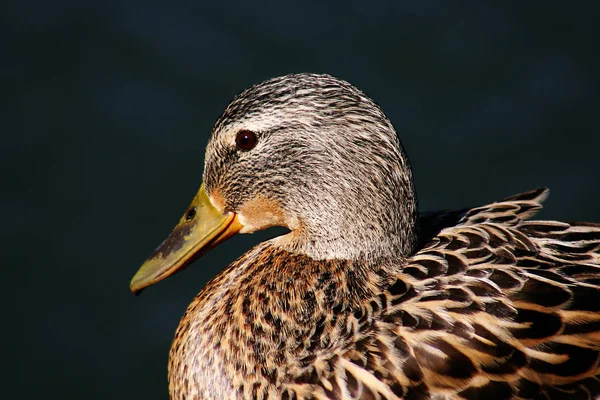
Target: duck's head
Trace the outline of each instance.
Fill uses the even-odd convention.
[[[362,92],[348,83],[327,75],[295,74],[276,78],[251,87],[235,97],[215,124],[206,151],[203,185],[174,230],[134,276],[129,288],[136,292],[167,277],[234,233],[248,233],[274,226],[288,227],[290,232],[273,240],[273,245],[317,259],[375,259],[387,256],[406,256],[414,250],[416,238],[417,205],[410,166],[393,127],[379,106]]]

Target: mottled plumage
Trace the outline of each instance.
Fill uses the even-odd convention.
[[[259,245],[237,260],[202,289],[181,320],[170,354],[169,385],[172,399],[592,399],[600,395],[600,230],[600,224],[528,221],[540,208],[549,191],[542,188],[477,208],[418,215],[410,167],[393,128],[379,107],[350,84],[325,75],[298,74],[277,78],[248,89],[233,100],[216,124],[207,150],[204,180],[209,201],[222,215],[235,215],[243,234],[274,225],[287,226],[292,232]],[[234,136],[242,129],[258,133],[258,145],[248,152],[235,149]],[[195,211],[182,219],[180,225],[194,219]],[[167,257],[164,245],[153,257]],[[132,283],[132,290],[139,290],[148,284]]]

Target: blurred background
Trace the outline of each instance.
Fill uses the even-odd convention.
[[[167,1],[90,2],[60,1],[8,1],[1,6],[0,69],[2,73],[1,144],[2,188],[0,201],[2,244],[0,399],[168,399],[167,364],[171,339],[185,307],[210,278],[253,245],[278,232],[239,236],[214,250],[185,271],[135,297],[128,290],[129,279],[179,219],[201,183],[205,145],[213,123],[236,92],[270,77],[291,72],[324,72],[346,79],[363,90],[381,105],[394,124],[412,161],[422,210],[479,205],[543,185],[553,189],[542,218],[600,222],[598,79],[599,72],[597,10],[593,3],[535,2],[482,2],[466,7],[457,2],[417,1],[304,3]]]

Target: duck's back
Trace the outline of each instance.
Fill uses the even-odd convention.
[[[378,393],[385,398],[393,398],[387,388],[400,398],[497,399],[593,399],[600,396],[600,383],[596,377],[600,371],[600,224],[524,221],[541,208],[540,203],[548,195],[546,190],[536,190],[479,208],[428,214],[421,217],[421,235],[430,241],[410,259],[394,283],[377,300],[362,310],[372,324],[368,329],[373,334],[363,346],[370,354],[365,360],[351,359],[349,382],[356,382],[349,398],[377,398],[378,386],[369,387],[368,380],[385,382],[386,388]]]

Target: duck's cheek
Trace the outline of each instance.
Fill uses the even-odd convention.
[[[292,218],[289,218],[278,201],[259,196],[248,201],[242,205],[236,213],[239,221],[243,226],[239,233],[250,233],[266,229],[270,227],[277,226],[287,227],[292,230],[296,228],[297,223],[294,223]]]
[[[213,189],[209,195],[209,198],[210,202],[219,212],[224,213],[225,205],[225,200],[222,195],[220,190],[218,189]]]

